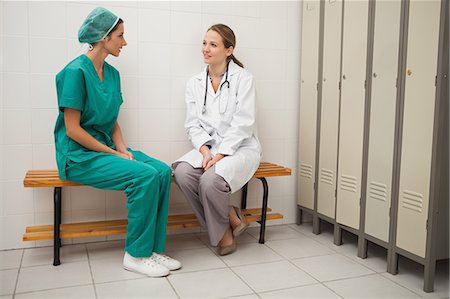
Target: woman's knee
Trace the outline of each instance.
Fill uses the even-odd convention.
[[[175,168],[173,174],[174,174],[175,182],[179,185],[185,185],[189,180],[190,174],[193,170],[194,168],[189,164],[185,162],[180,162]]]
[[[211,192],[229,192],[230,188],[227,182],[223,178],[212,171],[206,171],[200,178],[199,184],[199,188],[202,193]]]

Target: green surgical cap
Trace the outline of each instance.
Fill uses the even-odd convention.
[[[89,14],[81,26],[78,33],[78,39],[80,43],[85,43],[92,44],[101,40],[107,36],[117,23],[119,19],[118,17],[108,10],[102,7],[97,7]]]

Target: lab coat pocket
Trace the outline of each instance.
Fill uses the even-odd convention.
[[[231,122],[232,117],[236,110],[237,103],[236,102],[236,97],[235,95],[231,95],[227,97],[221,97],[220,99],[219,108],[219,112],[223,121],[228,122],[226,123]]]

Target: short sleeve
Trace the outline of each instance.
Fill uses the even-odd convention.
[[[85,103],[86,95],[86,86],[85,82],[84,75],[81,69],[74,69],[68,68],[64,70],[64,72],[59,74],[56,78],[57,91],[58,97],[58,105],[61,112],[66,108],[72,108],[78,110],[83,111]]]

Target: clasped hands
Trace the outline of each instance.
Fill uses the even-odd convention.
[[[202,146],[200,149],[201,154],[203,155],[202,168],[206,171],[213,166],[219,161],[224,158],[224,155],[219,153],[220,154],[217,154],[213,157],[211,157],[211,153],[209,149],[206,145],[202,145]]]

